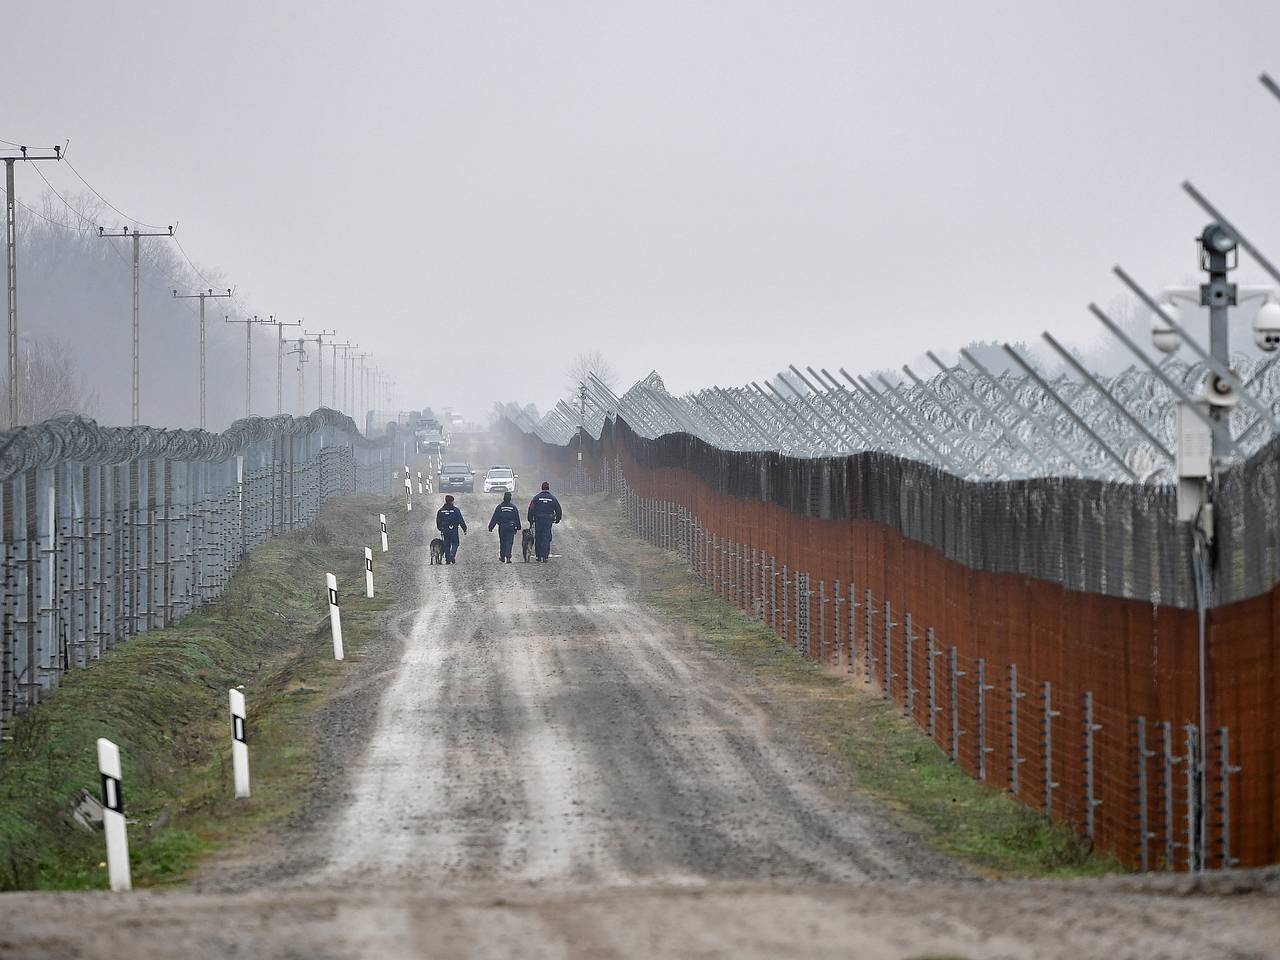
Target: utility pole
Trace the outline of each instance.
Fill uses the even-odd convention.
[[[299,413],[304,412],[305,401],[304,396],[304,386],[305,382],[304,365],[309,359],[304,345],[306,338],[299,337],[293,350],[289,351],[289,356],[298,355],[296,368],[298,373],[298,407]]]
[[[346,349],[357,346],[350,342],[341,343],[333,342],[331,345],[333,349],[331,372],[332,376],[331,395],[331,407],[342,412],[342,407],[338,404],[337,395],[338,364],[337,355],[339,348],[344,350],[343,372],[344,378],[344,404],[345,402],[345,373],[346,369],[345,354]]]
[[[169,225],[167,232],[143,233],[135,229],[131,231],[126,227],[122,228],[120,234],[107,234],[104,227],[99,227],[99,238],[104,239],[112,239],[118,237],[132,237],[132,347],[132,426],[140,424],[139,405],[139,265],[140,239],[144,237],[174,237],[174,228]]]
[[[260,318],[255,316],[240,320],[233,320],[225,317],[225,323],[245,323],[246,335],[246,401],[245,414],[246,418],[251,416],[251,379],[252,329],[255,324],[273,324],[273,320]]]
[[[354,355],[351,351],[358,348],[358,344],[352,343],[342,344],[343,350],[343,409],[348,415],[352,415],[354,408],[352,400],[352,363],[351,359]]]
[[[215,294],[211,289],[190,295],[179,295],[177,289],[173,290],[173,298],[178,299],[199,299],[199,427],[206,430],[206,324],[205,301],[210,298],[228,298],[232,296],[232,289],[228,287],[225,294]]]
[[[353,357],[353,404],[361,416],[361,432],[367,432],[367,394],[365,390],[365,360],[373,355],[367,351]],[[360,374],[358,382],[354,377],[355,369],[355,362],[358,358],[360,365]]]
[[[328,330],[322,330],[315,333],[304,331],[308,340],[314,340],[318,346],[318,355],[317,372],[318,408],[324,406],[323,389],[323,356],[324,338],[336,336],[336,331]]]
[[[283,371],[284,341],[282,333],[282,329],[285,325],[302,327],[303,321],[286,322],[274,319],[274,315],[270,315],[267,321],[277,326],[277,414],[284,414],[283,397]]]
[[[3,155],[6,168],[6,225],[7,247],[7,302],[8,324],[8,401],[9,429],[18,426],[20,389],[18,378],[17,345],[18,340],[17,321],[15,163],[19,161],[61,160],[61,147],[52,147],[53,155],[29,155],[27,146],[20,146],[18,155]]]

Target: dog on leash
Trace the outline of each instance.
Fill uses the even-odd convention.
[[[533,527],[526,527],[522,529],[522,550],[524,562],[528,563],[535,552],[535,533]]]
[[[442,564],[444,560],[444,555],[445,545],[442,538],[437,537],[430,541],[430,565]]]

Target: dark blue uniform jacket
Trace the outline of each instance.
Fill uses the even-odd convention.
[[[506,503],[501,503],[496,508],[492,516],[488,529],[492,531],[496,527],[505,532],[514,532],[521,529],[521,523],[518,509],[514,504]]]
[[[436,517],[436,525],[438,530],[444,533],[460,528],[465,532],[467,528],[461,510],[455,505],[445,505],[438,510]]]
[[[556,523],[560,522],[562,518],[562,509],[557,499],[548,491],[541,491],[531,500],[528,511],[528,522],[533,523],[540,520],[544,522],[550,520]]]

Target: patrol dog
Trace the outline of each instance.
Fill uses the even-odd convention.
[[[524,562],[528,563],[535,552],[535,530],[530,526],[522,529],[522,550]]]
[[[445,545],[442,538],[438,537],[430,540],[430,565],[442,564],[444,560],[444,555]]]

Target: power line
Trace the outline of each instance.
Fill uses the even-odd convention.
[[[81,182],[99,199],[111,209],[125,219],[141,226],[156,230],[168,230],[167,226],[148,223],[129,216],[109,201],[79,173],[77,169],[64,157],[64,161]]]
[[[172,237],[174,227],[170,226],[166,232],[150,233],[144,234],[135,229],[131,232],[125,227],[119,235],[106,234],[103,228],[99,226],[99,237],[103,239],[113,239],[117,237],[132,237],[133,318],[132,406],[132,422],[135,427],[140,423],[139,416],[139,283],[140,276],[139,263],[140,237]]]
[[[14,201],[16,205],[21,207],[30,214],[56,227],[77,233],[81,232],[80,228],[53,219],[45,215],[34,209],[15,197]],[[0,188],[0,196],[7,196],[7,192],[2,188]]]
[[[177,237],[175,232],[174,241],[182,255],[194,273],[206,286],[211,285],[206,276],[196,267],[194,263],[188,255]]]
[[[37,166],[34,168],[39,176],[49,189],[71,212],[88,225],[95,227],[99,226],[70,204],[68,200],[57,190]]]

